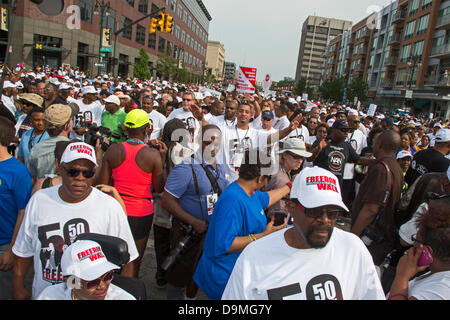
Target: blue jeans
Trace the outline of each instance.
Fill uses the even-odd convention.
[[[13,269],[11,268],[10,270],[6,271],[0,271],[0,300],[8,300],[12,299],[12,285],[13,273]],[[0,256],[9,248],[10,244],[3,244],[5,245],[0,245]]]

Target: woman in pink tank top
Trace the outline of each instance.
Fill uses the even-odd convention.
[[[121,144],[114,144],[110,146],[104,156],[99,177],[99,183],[112,185],[117,189],[125,204],[128,220],[139,254],[139,258],[133,261],[131,268],[124,273],[130,276],[138,277],[140,265],[147,243],[152,224],[153,216],[152,185],[155,192],[162,192],[163,188],[162,179],[162,166],[167,150],[164,144],[160,144],[160,151],[148,147],[143,141],[150,132],[150,124],[148,115],[143,109],[135,109],[128,113],[124,123],[129,139]]]

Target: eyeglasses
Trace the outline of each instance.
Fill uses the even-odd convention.
[[[101,277],[91,281],[89,281],[86,283],[86,287],[88,290],[92,290],[98,287],[99,286],[101,281],[107,283],[111,281],[112,281],[114,275],[114,271],[109,271],[109,272],[105,274]]]
[[[186,101],[192,101],[194,99],[188,99],[184,98],[181,100]]]
[[[95,174],[95,170],[82,170],[71,168],[67,168],[64,166],[62,166],[62,167],[69,177],[73,178],[78,177],[81,172],[83,176],[83,177],[87,179],[92,178]]]
[[[296,203],[300,209],[301,208],[307,217],[314,219],[316,219],[322,216],[323,216],[325,210],[326,210],[326,214],[328,219],[333,220],[335,220],[342,215],[343,210],[339,209],[327,209],[319,207],[315,208],[306,208],[302,206],[299,202],[296,202]]]
[[[414,242],[416,242],[423,245],[426,245],[425,242],[422,241],[417,239],[415,235],[411,235],[411,240]]]
[[[351,122],[359,124],[360,123],[362,122],[358,120],[354,120]]]

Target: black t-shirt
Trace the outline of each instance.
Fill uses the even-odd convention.
[[[342,189],[344,167],[345,163],[355,163],[359,161],[360,156],[356,153],[352,146],[347,142],[336,142],[331,140],[331,142],[322,150],[314,161],[314,165],[325,169],[335,174],[339,181],[341,187]]]
[[[405,176],[405,180],[410,187],[415,181],[415,180],[424,174],[431,172],[446,172],[450,164],[450,160],[445,157],[442,153],[433,149],[427,149],[419,151],[415,154],[410,166]]]

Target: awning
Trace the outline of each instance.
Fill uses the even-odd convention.
[[[79,52],[78,51],[77,55],[82,57],[97,58],[98,58],[98,54],[87,53]]]

